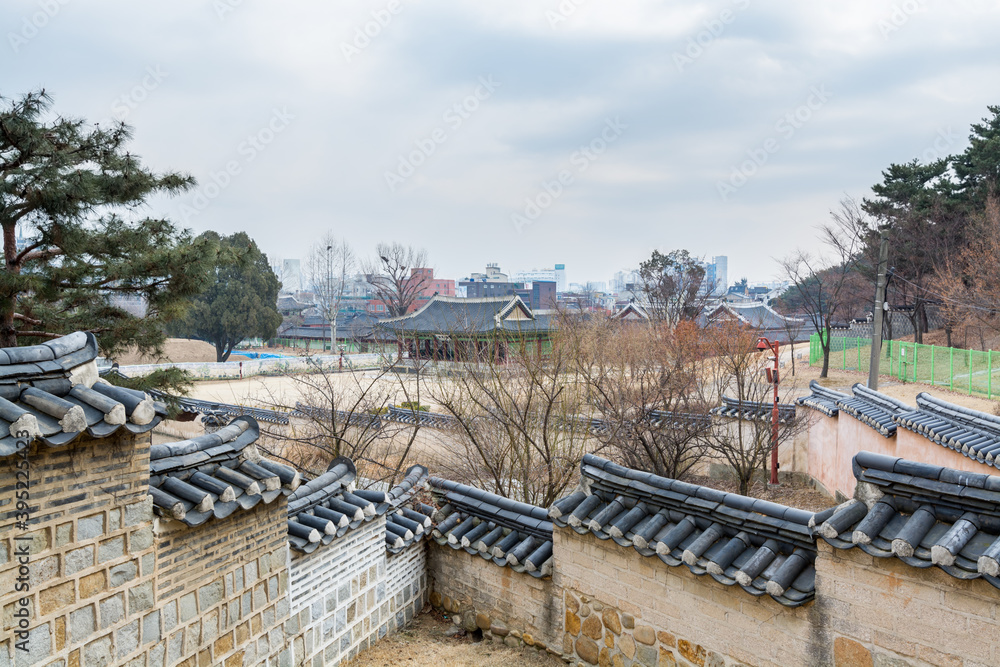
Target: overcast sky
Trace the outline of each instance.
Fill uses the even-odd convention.
[[[615,271],[635,266],[654,249],[686,248],[698,256],[728,255],[730,278],[770,279],[779,273],[774,259],[799,248],[818,250],[816,228],[845,195],[864,197],[888,164],[962,151],[970,124],[987,115],[987,104],[1000,104],[1000,3],[986,0],[657,2],[642,0],[379,0],[358,2],[231,0],[150,3],[102,0],[6,0],[0,5],[2,89],[6,99],[43,86],[54,98],[57,113],[98,121],[122,117],[135,127],[134,149],[153,169],[187,171],[200,181],[196,192],[151,202],[150,214],[168,216],[193,230],[246,231],[273,257],[303,257],[324,231],[333,230],[366,255],[381,239],[425,246],[439,274],[458,279],[495,261],[508,271],[565,263],[569,281],[608,280]]]

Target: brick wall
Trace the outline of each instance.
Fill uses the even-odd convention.
[[[114,442],[84,438],[67,447],[53,448],[37,443],[29,447],[31,532],[24,532],[14,526],[16,456],[0,461],[0,607],[3,611],[3,630],[0,634],[0,665],[82,665],[123,664],[141,652],[139,628],[148,611],[143,602],[151,597],[155,564],[151,505],[147,499],[148,439],[126,436]],[[30,629],[29,652],[14,650],[14,633],[21,619],[16,617],[21,596],[27,596]],[[18,548],[27,546],[30,593],[15,591],[18,575]]]
[[[448,611],[470,631],[479,630],[504,639],[508,645],[527,645],[561,655],[562,611],[561,596],[552,579],[539,579],[524,573],[518,573],[460,549],[456,550],[431,542],[428,563],[432,592],[430,599],[431,603]]]
[[[825,643],[814,631],[814,606],[785,608],[767,596],[753,597],[738,587],[727,587],[708,577],[696,577],[686,567],[670,568],[657,558],[646,558],[609,540],[603,542],[592,536],[582,536],[569,529],[556,528],[554,536],[554,550],[557,566],[556,582],[563,592],[565,608],[562,651],[589,664],[618,664],[626,659],[640,665],[723,665],[740,664],[785,666],[825,664]]]
[[[291,562],[291,616],[284,627],[290,646],[291,664],[321,667],[340,664],[413,619],[413,614],[422,607],[426,582],[422,544],[416,545],[387,561],[385,545],[385,518],[379,517],[309,554],[294,553]]]
[[[161,641],[168,666],[224,665],[230,667],[249,665],[278,664],[278,657],[285,645],[282,627],[289,615],[286,520],[287,507],[283,497],[270,504],[261,504],[248,511],[237,511],[223,519],[211,519],[201,526],[189,527],[178,521],[157,519],[157,565],[154,600],[149,601],[154,609],[144,627],[147,641]],[[164,664],[157,652],[156,667]]]

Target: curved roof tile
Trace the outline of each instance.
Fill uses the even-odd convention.
[[[816,533],[834,547],[844,549],[859,548],[870,555],[881,558],[897,558],[908,565],[919,568],[937,567],[954,577],[962,580],[981,578],[1000,589],[1000,476],[973,473],[867,452],[859,452],[852,461],[858,482],[857,499],[846,502],[820,522],[818,514]]]
[[[695,575],[708,575],[724,585],[738,585],[753,596],[769,595],[782,605],[798,606],[812,600],[815,594],[815,544],[809,524],[814,513],[657,476],[647,472],[626,468],[588,453],[580,464],[584,482],[581,489],[554,503],[548,513],[557,525],[604,540],[611,539],[621,546],[634,548],[640,555],[657,558],[670,567],[686,566]]]
[[[123,429],[135,434],[148,432],[166,415],[165,407],[143,392],[112,386],[99,379],[95,361],[99,350],[94,334],[78,332],[39,345],[0,349],[0,457],[13,455],[27,443],[38,440],[51,447],[65,446],[84,433],[96,438],[105,438]]]

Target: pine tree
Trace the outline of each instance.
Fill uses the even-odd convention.
[[[51,114],[52,99],[42,90],[14,99],[0,97],[0,228],[3,234],[4,265],[0,271],[0,346],[13,346],[53,338],[75,330],[95,332],[106,355],[134,345],[142,351],[158,351],[164,339],[163,323],[184,313],[190,298],[203,289],[219,250],[210,238],[195,239],[166,220],[142,217],[139,211],[152,194],[180,194],[195,184],[190,176],[174,172],[154,173],[127,149],[133,134],[130,127],[120,122],[109,128]],[[122,305],[130,297],[141,312]]]
[[[252,239],[243,231],[223,238],[214,232],[207,232],[201,236],[221,247],[221,259],[214,270],[212,284],[195,299],[186,317],[170,327],[170,332],[211,342],[216,348],[218,362],[226,361],[237,344],[247,338],[256,337],[268,339],[273,337],[283,319],[277,309],[277,299],[281,284],[271,268],[267,258]]]

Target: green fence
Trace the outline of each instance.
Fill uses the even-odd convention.
[[[980,394],[991,398],[994,386],[993,376],[1000,368],[994,368],[992,361],[993,350],[980,351],[919,344],[900,341],[884,341],[880,363],[880,375],[892,377],[904,382],[917,382],[944,387],[972,394]],[[842,337],[832,337],[830,348],[830,368],[869,372],[871,343],[870,338]],[[819,334],[813,334],[810,340],[810,365],[822,364],[823,356]],[[1000,392],[1000,381],[996,386]]]

